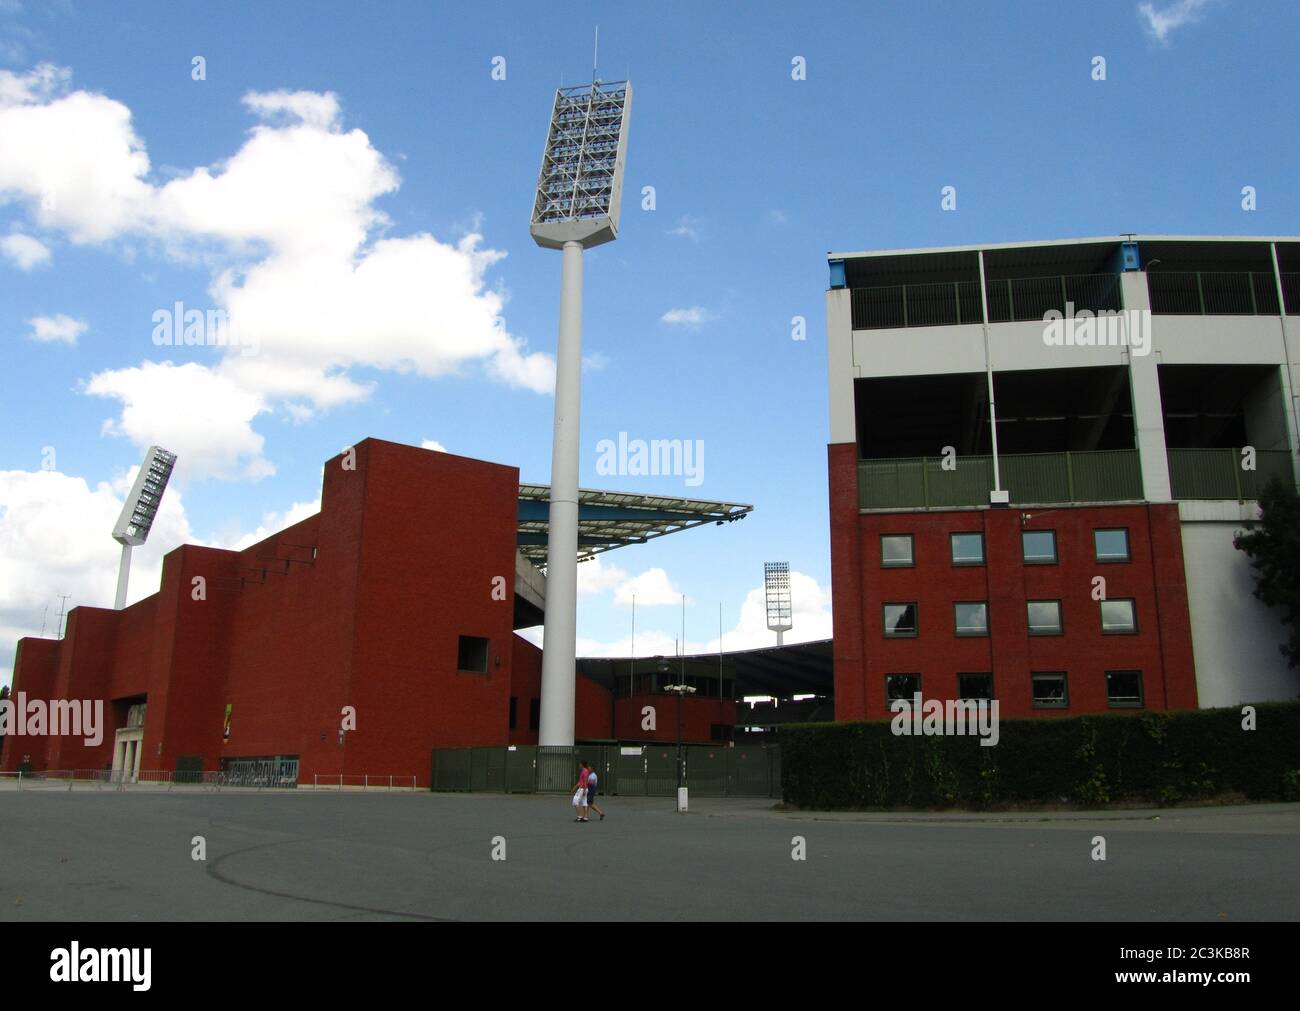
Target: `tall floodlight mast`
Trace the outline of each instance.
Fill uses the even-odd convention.
[[[778,646],[783,645],[783,633],[792,629],[792,611],[789,568],[789,562],[770,562],[764,564],[767,627],[776,633]]]
[[[632,96],[630,81],[605,83],[596,80],[590,85],[557,89],[529,232],[539,245],[563,251],[558,335],[553,448],[548,527],[547,575],[539,738],[541,746],[572,746],[574,741],[579,437],[583,250],[616,239]]]
[[[126,601],[132,548],[144,544],[154,521],[164,491],[171,475],[176,459],[175,455],[155,445],[149,448],[111,536],[122,545],[122,550],[114,609],[123,610]]]

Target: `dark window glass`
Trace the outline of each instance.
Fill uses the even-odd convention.
[[[886,676],[886,688],[887,702],[898,700],[912,701],[915,694],[920,692],[921,679],[919,674],[891,674]]]
[[[540,698],[530,700],[529,730],[538,730],[540,726]]]
[[[993,690],[993,675],[988,673],[968,673],[966,674],[958,674],[958,698],[965,700],[990,700],[994,699]]]
[[[884,604],[884,633],[886,637],[915,637],[918,632],[917,607],[915,603]]]
[[[1108,704],[1113,707],[1142,707],[1144,703],[1143,696],[1142,676],[1140,671],[1127,670],[1129,671],[1108,671],[1106,675]]]
[[[1035,708],[1068,708],[1068,692],[1067,677],[1065,673],[1037,673],[1032,675],[1033,695],[1033,704]]]
[[[474,672],[486,672],[489,640],[483,637],[467,636],[459,636],[457,669],[461,671]]]
[[[510,697],[509,704],[509,729],[513,731],[517,725],[517,697]]]

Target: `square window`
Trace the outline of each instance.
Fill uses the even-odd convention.
[[[918,633],[917,603],[888,603],[883,605],[884,621],[884,633],[886,637],[915,637]]]
[[[952,564],[957,565],[983,565],[985,561],[984,550],[984,538],[982,533],[954,533],[950,535]]]
[[[912,567],[915,563],[913,538],[912,534],[888,534],[880,536],[881,546],[881,567]]]
[[[914,696],[921,692],[921,680],[919,674],[888,674],[886,678],[886,702],[900,700],[913,701]]]
[[[958,685],[958,698],[964,700],[973,700],[992,701],[994,697],[993,692],[993,676],[989,673],[968,673],[957,675]]]
[[[1063,635],[1063,629],[1061,617],[1061,602],[1056,600],[1027,601],[1027,614],[1029,635]]]
[[[1100,607],[1102,630],[1104,634],[1136,634],[1137,630],[1135,603],[1133,599],[1118,598],[1100,601]]]
[[[988,634],[988,625],[987,604],[983,602],[961,602],[954,605],[955,617],[955,631],[958,636],[984,636]]]
[[[459,636],[457,667],[458,671],[483,673],[487,671],[487,664],[489,640],[485,637],[467,636]]]
[[[1129,671],[1106,671],[1106,677],[1108,702],[1111,707],[1120,708],[1139,708],[1144,705],[1143,696],[1142,676],[1140,671],[1127,670]]]
[[[1068,692],[1067,675],[1061,671],[1053,673],[1036,673],[1032,675],[1033,707],[1038,708],[1068,708]]]
[[[1022,531],[1023,560],[1027,564],[1053,564],[1057,563],[1056,535],[1054,530]]]
[[[1099,562],[1126,562],[1130,560],[1128,531],[1125,527],[1124,528],[1098,529],[1094,531],[1095,560]]]

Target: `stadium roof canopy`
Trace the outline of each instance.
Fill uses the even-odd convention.
[[[582,561],[600,553],[631,544],[643,543],[665,535],[709,523],[723,524],[741,519],[753,509],[752,505],[682,498],[662,495],[579,489],[578,560]],[[537,566],[544,567],[546,562],[550,493],[549,485],[520,484],[518,501],[517,545],[520,552]]]

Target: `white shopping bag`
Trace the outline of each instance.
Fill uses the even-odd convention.
[[[581,789],[577,789],[571,801],[574,807],[580,807],[585,800],[585,791]]]

